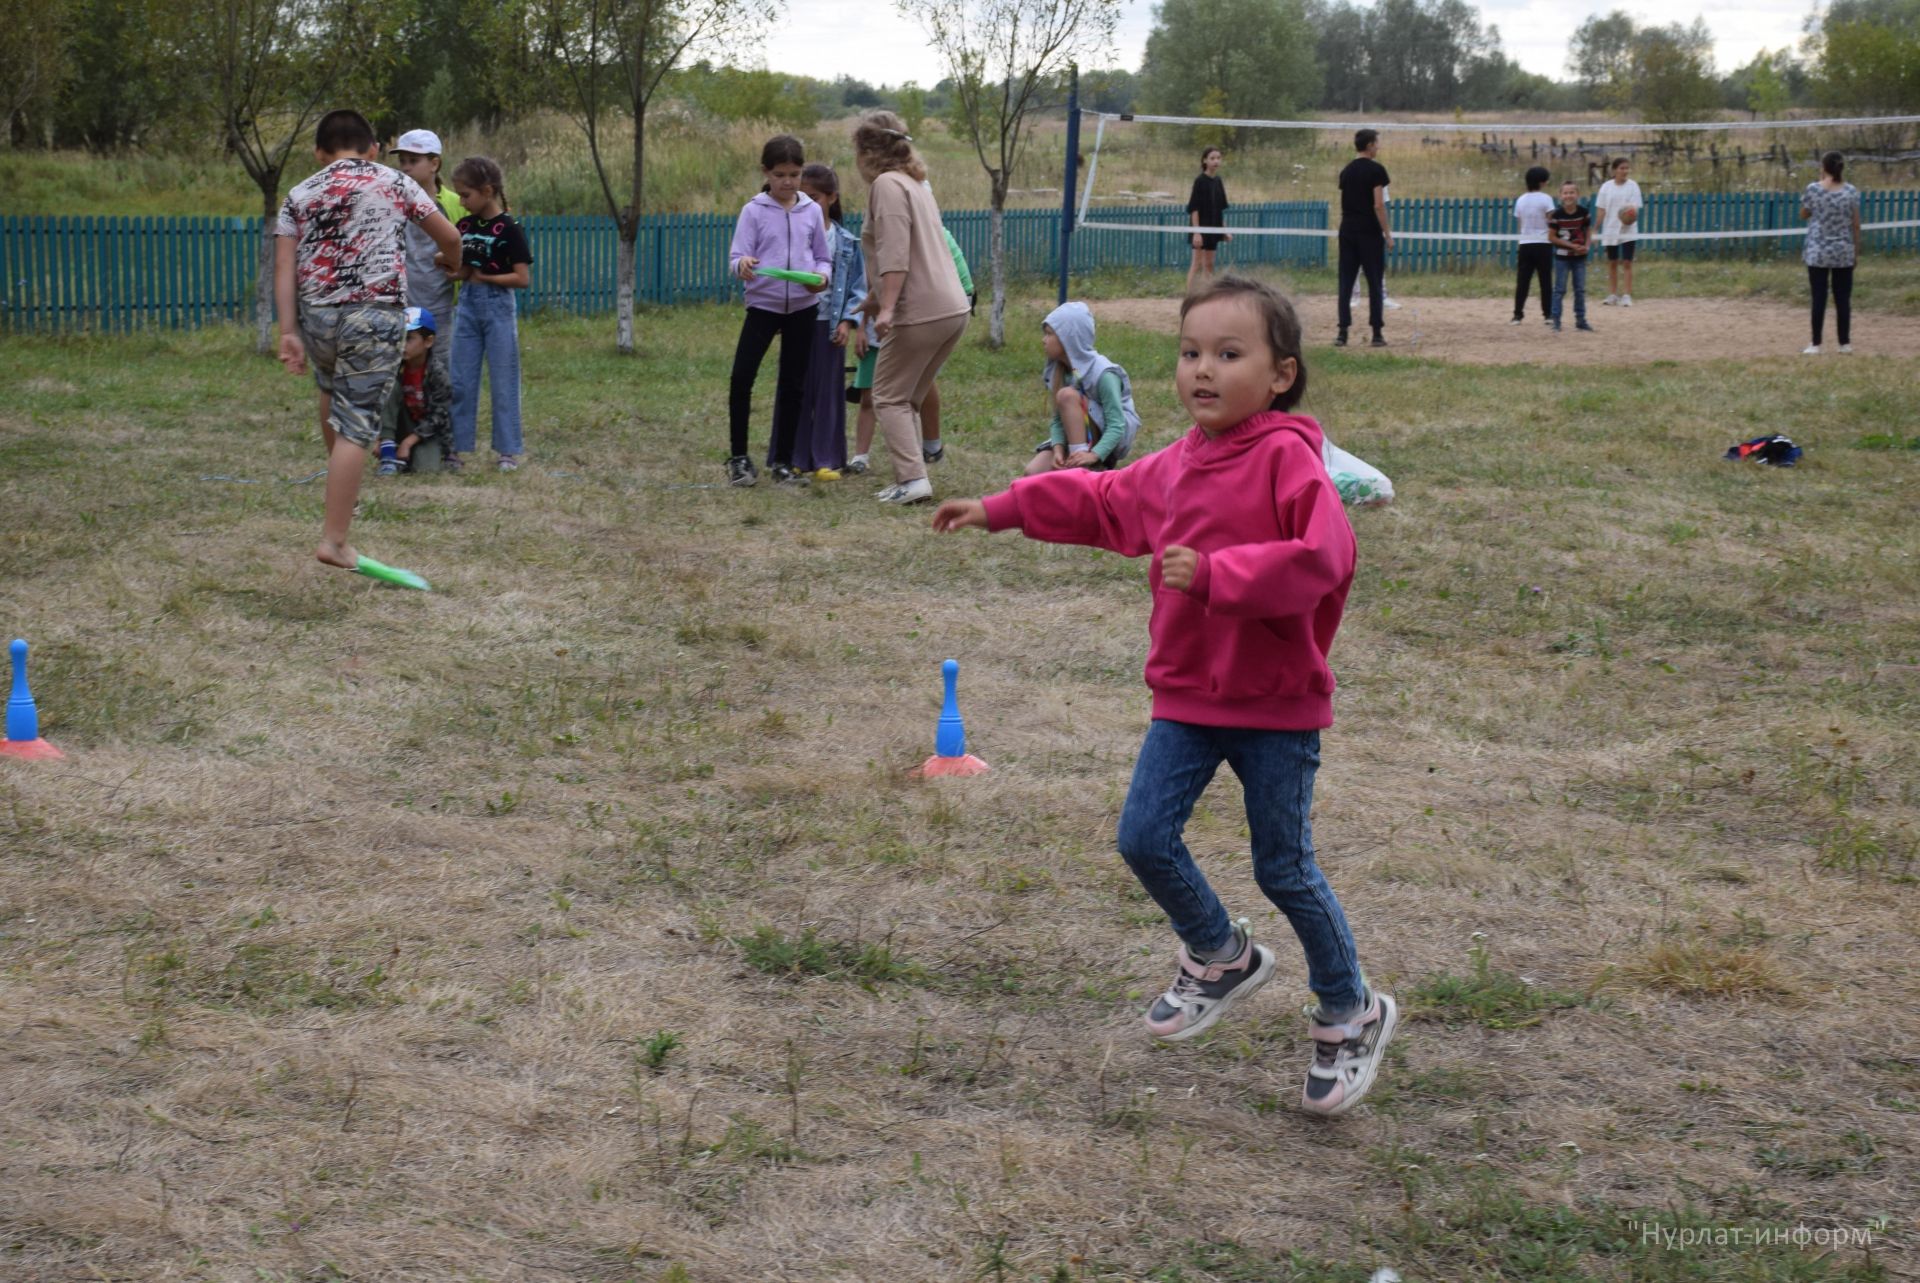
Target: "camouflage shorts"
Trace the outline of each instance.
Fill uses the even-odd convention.
[[[376,305],[302,307],[300,314],[301,333],[319,390],[331,396],[329,422],[336,432],[354,444],[371,450],[378,437],[383,407],[398,371],[404,348],[405,314],[399,307]]]

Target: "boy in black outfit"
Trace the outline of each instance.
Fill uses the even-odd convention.
[[[1382,332],[1384,299],[1383,282],[1385,253],[1394,247],[1385,201],[1385,190],[1390,181],[1386,169],[1377,162],[1378,132],[1363,128],[1355,134],[1355,149],[1359,154],[1339,175],[1341,218],[1338,230],[1338,331],[1335,346],[1346,346],[1352,320],[1351,297],[1356,278],[1364,273],[1368,284],[1370,323],[1373,347],[1387,346]]]

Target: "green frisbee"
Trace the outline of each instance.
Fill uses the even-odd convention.
[[[819,274],[805,271],[777,268],[756,267],[754,273],[758,276],[788,281],[808,286],[818,286],[824,284],[826,278]]]
[[[354,572],[378,580],[401,587],[430,592],[431,586],[427,580],[412,571],[388,566],[362,554],[358,559]]]

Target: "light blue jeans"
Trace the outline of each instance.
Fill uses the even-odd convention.
[[[1571,279],[1576,321],[1583,324],[1586,320],[1586,299],[1585,280],[1588,262],[1586,256],[1565,256],[1554,259],[1554,284],[1551,308],[1551,319],[1558,324],[1562,319],[1568,284]]]
[[[1216,950],[1232,940],[1233,924],[1181,837],[1194,806],[1223,761],[1237,774],[1243,787],[1255,882],[1288,920],[1305,954],[1310,987],[1328,1011],[1348,1011],[1366,1002],[1366,990],[1352,936],[1340,904],[1314,858],[1310,821],[1313,784],[1319,761],[1319,732],[1220,728],[1153,719],[1138,759],[1119,823],[1118,849],[1144,888],[1169,917],[1173,929],[1190,951]]]
[[[464,457],[475,450],[482,360],[487,364],[491,407],[491,443],[496,454],[518,456],[524,452],[520,399],[520,365],[517,336],[516,290],[473,281],[463,287],[455,317],[453,350],[451,357],[453,390],[452,427],[455,451]]]

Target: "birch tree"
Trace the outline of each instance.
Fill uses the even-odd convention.
[[[541,18],[565,108],[584,133],[596,178],[618,233],[616,304],[617,349],[624,355],[635,351],[634,318],[638,235],[643,213],[647,111],[669,73],[697,52],[712,57],[754,43],[779,11],[778,0],[542,0]],[[623,110],[632,121],[630,175],[622,190],[615,180],[617,132],[609,138],[609,123]]]
[[[978,157],[991,184],[990,259],[992,282],[989,341],[996,348],[1004,342],[1006,294],[1005,203],[1013,172],[1030,138],[1035,115],[1047,106],[1063,72],[1078,54],[1104,52],[1110,45],[1125,0],[896,0],[898,10],[921,26],[945,64],[954,90],[953,117]]]

